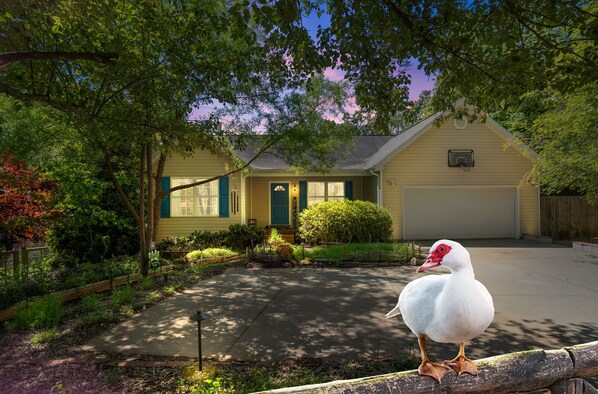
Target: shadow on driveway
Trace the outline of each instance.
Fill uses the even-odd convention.
[[[241,268],[231,269],[153,307],[117,326],[86,344],[83,349],[124,353],[197,357],[197,323],[189,320],[189,316],[201,309],[209,316],[202,324],[204,357],[252,360],[276,360],[304,357],[318,357],[344,360],[385,356],[396,358],[412,353],[417,349],[417,340],[400,318],[385,319],[384,315],[396,305],[398,295],[406,284],[419,276],[411,266],[396,267],[337,269],[277,269],[253,270]],[[487,331],[466,346],[468,356],[476,358],[536,348],[557,348],[596,340],[598,329],[598,257],[558,246],[546,245],[536,248],[523,241],[514,244],[476,246],[476,241],[467,242],[473,260],[477,278],[487,286],[494,298],[496,313],[494,321]],[[453,358],[458,350],[458,345],[429,343],[429,351],[434,360]]]

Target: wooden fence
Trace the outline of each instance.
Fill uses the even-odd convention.
[[[138,281],[142,278],[142,274],[137,273],[126,275],[102,281],[71,289],[69,289],[53,293],[51,293],[63,301],[68,301],[80,298],[90,294],[103,292],[130,283]],[[246,253],[241,255],[226,257],[215,257],[196,261],[192,264],[206,264],[230,262],[246,258]],[[0,322],[7,320],[13,317],[20,307],[27,302],[31,302],[42,297],[38,297],[15,304],[4,310],[0,311]],[[176,269],[174,265],[169,265],[161,267],[149,273],[148,277],[156,277],[166,275]]]
[[[50,256],[50,250],[46,247],[37,247],[35,248],[31,248],[12,251],[4,251],[0,252],[0,274],[8,274],[16,272],[19,266],[26,266],[41,260],[42,258]]]
[[[598,205],[589,205],[584,197],[572,196],[542,196],[540,200],[541,230],[541,235],[550,237],[556,240],[577,240],[586,241],[598,237]]]
[[[330,394],[353,393],[453,393],[484,393],[539,392],[547,389],[551,393],[581,394],[598,392],[585,378],[598,376],[598,341],[556,350],[535,350],[506,354],[476,361],[479,373],[478,377],[465,374],[459,376],[453,372],[446,373],[440,384],[428,376],[419,376],[416,370],[342,381],[272,390],[271,393],[325,393]]]

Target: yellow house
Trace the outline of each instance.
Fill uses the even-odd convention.
[[[535,155],[529,148],[517,142],[511,134],[491,118],[482,123],[456,119],[449,113],[439,112],[396,136],[361,136],[328,174],[295,173],[280,157],[267,153],[251,163],[248,173],[240,173],[197,187],[174,192],[162,202],[162,213],[157,238],[188,234],[196,230],[221,230],[236,222],[264,227],[296,228],[298,214],[306,207],[322,201],[347,198],[371,201],[388,209],[393,217],[393,239],[405,240],[449,238],[519,238],[524,234],[539,235],[539,190],[527,182]],[[197,151],[192,158],[171,157],[165,166],[163,182],[165,188],[224,173],[232,164],[205,151]],[[252,157],[249,151],[236,152],[240,159],[247,161]],[[434,123],[439,119],[444,119],[439,128]]]

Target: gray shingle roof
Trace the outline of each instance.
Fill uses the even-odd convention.
[[[346,151],[340,152],[334,168],[338,170],[365,170],[367,161],[384,145],[394,136],[360,136],[355,139],[355,142],[347,147],[348,153]],[[275,154],[265,152],[249,166],[256,170],[288,170],[291,166]],[[235,154],[244,161],[248,161],[252,159],[256,151],[251,146],[245,149],[235,151]]]

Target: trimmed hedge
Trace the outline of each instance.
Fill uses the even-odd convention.
[[[392,219],[390,213],[384,208],[380,207],[373,203],[365,201],[358,201],[343,200],[323,202],[304,210],[299,217],[300,221],[299,232],[301,238],[311,244],[326,242],[358,243],[379,242],[384,242],[389,240],[392,234]]]

